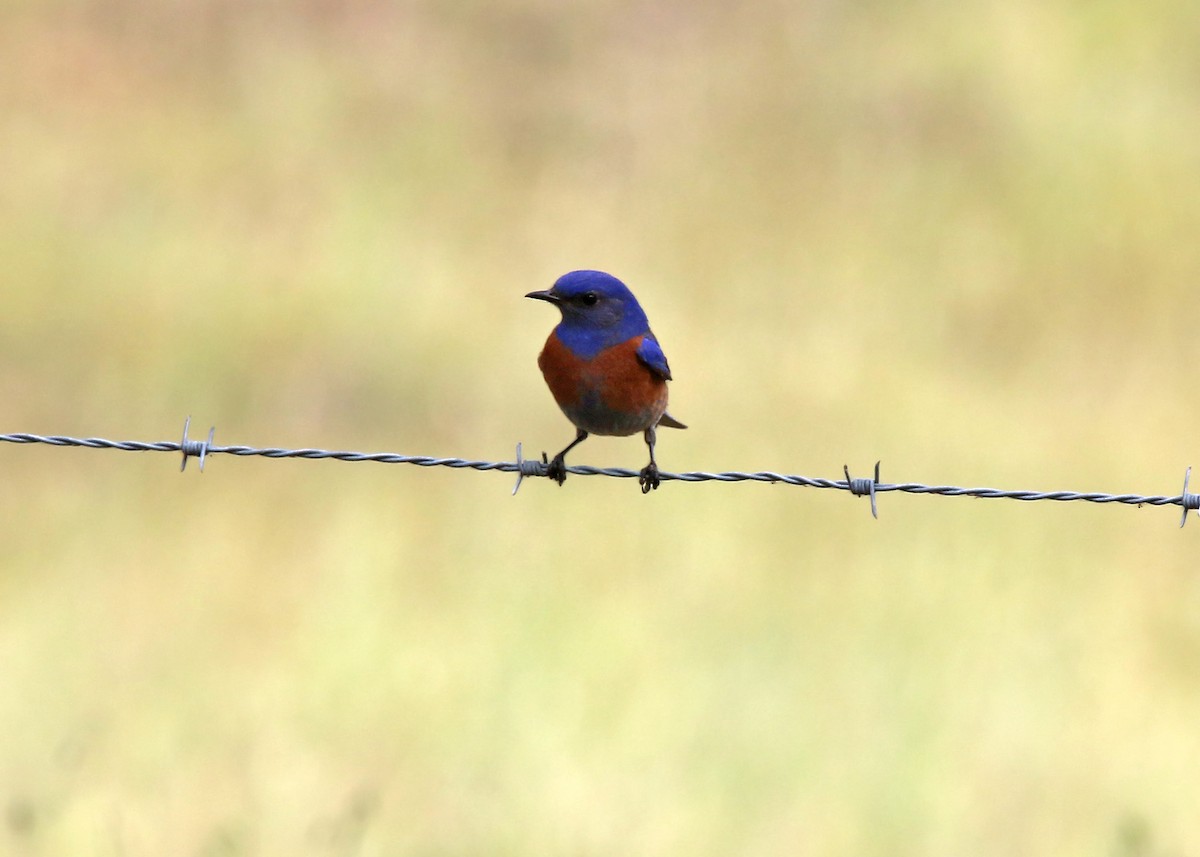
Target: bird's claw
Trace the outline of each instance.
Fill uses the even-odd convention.
[[[566,476],[566,469],[564,455],[558,455],[547,464],[546,476],[555,481],[561,486],[565,482]],[[543,453],[543,463],[546,463],[546,453]]]
[[[643,494],[646,494],[660,486],[661,482],[658,469],[655,463],[651,462],[639,473],[639,483]]]

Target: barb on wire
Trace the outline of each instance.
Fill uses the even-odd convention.
[[[1188,491],[1191,469],[1190,465],[1185,472],[1184,481],[1180,499],[1180,504],[1183,508],[1180,526],[1181,529],[1187,522],[1187,515],[1189,510],[1200,510],[1200,494],[1192,494]]]
[[[117,441],[100,438],[78,438],[54,435],[47,436],[25,433],[0,434],[0,442],[120,450],[182,453],[181,471],[190,457],[197,457],[202,471],[207,457],[219,454],[273,458],[331,459],[342,461],[360,461],[518,473],[514,495],[525,477],[546,477],[548,465],[545,453],[540,459],[523,459],[521,444],[516,447],[516,462],[504,462],[384,453],[370,453],[309,448],[292,449],[272,447],[220,446],[212,444],[216,427],[210,429],[207,440],[197,441],[188,438],[190,418],[186,419],[182,441]],[[690,483],[710,481],[779,483],[806,487],[841,490],[870,498],[872,516],[878,517],[876,499],[878,494],[894,491],[945,496],[966,496],[989,499],[1003,498],[1029,502],[1047,500],[1158,506],[1173,505],[1182,507],[1181,527],[1186,524],[1189,511],[1200,510],[1200,494],[1189,493],[1191,467],[1187,469],[1181,494],[1173,496],[1159,495],[1117,494],[1098,492],[1005,490],[981,487],[974,488],[916,483],[880,483],[879,478],[880,463],[876,462],[873,478],[851,478],[847,465],[843,481],[765,471],[749,472],[737,471],[715,472],[697,471],[676,473],[660,472],[660,480]],[[602,468],[584,465],[566,466],[567,473],[585,476],[602,476],[638,479],[640,471],[621,468]]]
[[[188,437],[188,432],[190,425],[190,415],[186,418],[180,448],[182,453],[181,472],[185,470],[189,457],[199,457],[199,470],[203,473],[207,451],[212,445],[215,432],[215,426],[211,426],[207,441],[191,441]]]
[[[852,479],[848,469],[848,465],[844,465],[844,472],[848,488],[855,496],[870,496],[870,507],[873,518],[878,519],[876,500],[876,492],[880,477],[880,462],[876,461],[873,478],[864,478]]]

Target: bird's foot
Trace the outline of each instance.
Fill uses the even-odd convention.
[[[546,476],[555,481],[561,486],[565,481],[567,475],[564,456],[561,453],[553,458],[547,465]],[[543,463],[546,463],[546,454],[543,452]]]
[[[643,494],[646,494],[653,490],[657,489],[661,483],[658,469],[655,463],[651,462],[639,473],[639,483]]]

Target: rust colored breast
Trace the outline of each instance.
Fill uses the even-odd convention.
[[[641,336],[604,350],[588,361],[577,357],[552,333],[539,357],[538,364],[555,399],[566,416],[577,426],[592,434],[622,436],[637,433],[658,423],[667,406],[667,384],[638,360],[636,353],[641,341]]]
[[[595,373],[600,380],[599,389],[601,401],[609,408],[631,415],[638,414],[648,425],[658,420],[667,405],[667,384],[639,360],[636,354],[643,337],[637,337],[599,353],[588,368]]]
[[[556,333],[552,331],[538,359],[538,365],[556,401],[564,410],[575,405],[582,398],[584,391],[584,373],[585,361],[575,355],[561,342]]]

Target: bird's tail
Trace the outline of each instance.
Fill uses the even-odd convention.
[[[668,413],[664,412],[657,425],[680,429],[685,429],[688,427],[674,418]]]

